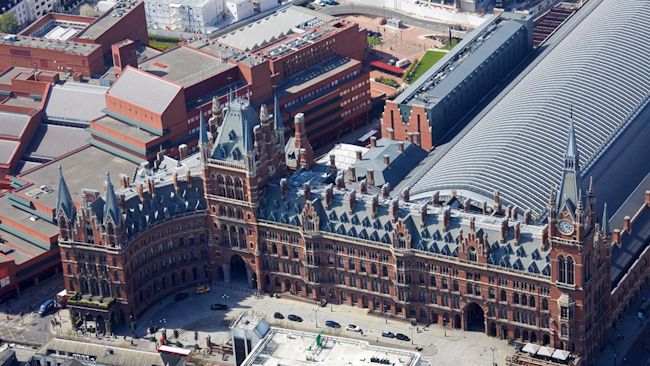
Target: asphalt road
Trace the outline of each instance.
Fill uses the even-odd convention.
[[[363,5],[357,5],[342,3],[340,5],[334,6],[326,6],[318,10],[321,12],[330,15],[361,14],[383,17],[392,17],[400,19],[406,24],[421,28],[444,33],[448,31],[449,25],[443,23],[439,23],[427,20],[416,18],[394,10],[381,7],[375,7]]]

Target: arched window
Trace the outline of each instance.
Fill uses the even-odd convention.
[[[506,307],[502,307],[500,310],[500,314],[499,314],[501,319],[507,319],[508,317],[508,311]]]
[[[473,287],[471,283],[467,283],[466,286],[466,293],[469,294],[473,294]]]
[[[527,302],[527,297],[524,295],[522,295],[521,298],[521,304],[525,306],[526,306],[528,301]]]
[[[575,283],[574,274],[574,263],[573,258],[569,256],[566,260],[566,283],[570,284],[574,284]]]
[[[564,256],[560,255],[558,258],[558,281],[564,283],[566,283],[566,265],[565,261]]]
[[[388,270],[387,266],[383,265],[382,268],[382,276],[384,277],[388,277]]]
[[[475,284],[474,287],[474,294],[478,296],[482,295],[481,294],[481,289],[479,284]]]
[[[272,254],[276,254],[278,253],[277,250],[277,245],[274,243],[271,248]]]
[[[561,325],[561,336],[563,337],[567,337],[568,335],[568,328],[566,324],[564,323],[562,324]]]
[[[459,285],[458,281],[454,280],[452,284],[453,286],[453,291],[454,291],[458,292],[459,290]]]
[[[371,266],[371,273],[373,274],[377,274],[377,267],[375,263],[372,263]]]
[[[474,247],[470,247],[468,253],[468,259],[471,261],[477,261],[477,255],[476,251]]]
[[[549,306],[548,305],[548,301],[545,297],[543,300],[542,298],[542,309],[544,310],[548,310]]]
[[[519,304],[519,294],[517,293],[513,293],[512,297],[513,301],[513,303],[518,304]]]
[[[505,301],[503,302],[507,301],[507,294],[505,290],[501,290],[500,297],[500,301]]]
[[[240,178],[236,178],[235,181],[235,198],[239,200],[243,200],[243,186],[242,182]]]
[[[535,301],[535,299],[533,295],[532,294],[529,298],[529,306],[534,307],[536,306]]]

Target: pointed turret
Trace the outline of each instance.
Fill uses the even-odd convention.
[[[274,97],[274,110],[273,114],[274,122],[274,127],[278,136],[278,142],[284,147],[284,126],[281,113],[280,106],[277,94]]]
[[[199,145],[202,146],[207,146],[209,142],[208,135],[207,127],[205,123],[204,116],[202,111],[200,111],[199,116]]]
[[[557,197],[556,207],[560,209],[565,201],[569,201],[574,207],[578,202],[580,179],[579,155],[575,135],[575,128],[571,112],[570,124],[569,126],[567,146],[564,155],[564,162],[563,175],[559,193]]]
[[[607,212],[607,203],[604,204],[602,219],[601,226],[601,230],[602,234],[606,236],[609,235],[609,229],[608,220],[609,220]]]
[[[106,191],[104,211],[103,220],[103,224],[106,225],[110,220],[115,226],[120,226],[121,222],[121,211],[115,193],[110,177],[110,174],[107,170],[106,175]]]
[[[70,193],[66,182],[64,178],[61,165],[59,168],[59,181],[58,188],[57,207],[55,215],[58,220],[58,216],[64,215],[67,221],[73,221],[76,215],[76,209]]]

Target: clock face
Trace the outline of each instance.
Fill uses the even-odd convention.
[[[574,226],[570,221],[566,220],[560,220],[557,226],[560,232],[566,235],[568,235],[572,234],[574,230]]]

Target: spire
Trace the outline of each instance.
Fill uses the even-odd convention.
[[[571,108],[567,145],[564,155],[564,164],[562,181],[560,185],[560,190],[557,199],[556,207],[559,209],[565,201],[570,201],[572,205],[576,205],[578,201],[580,181],[581,177],[579,163],[579,153],[577,147],[575,132],[575,128],[573,120],[573,113]]]
[[[106,175],[106,191],[104,211],[103,224],[107,224],[109,217],[115,225],[118,226],[121,224],[121,216],[120,209],[114,190],[112,183],[110,179],[110,174],[107,170]]]
[[[604,204],[602,219],[601,228],[601,233],[602,231],[603,235],[607,235],[609,234],[608,231],[609,231],[608,226],[608,220],[609,220],[607,212],[607,203]]]
[[[200,111],[199,114],[199,145],[203,146],[207,146],[209,142],[208,137],[207,128],[205,123],[204,116],[202,111]]]
[[[62,168],[63,167],[59,166],[59,176],[58,193],[56,210],[55,217],[57,217],[62,214],[64,215],[68,221],[73,221],[76,214],[76,209],[67,185],[63,175]]]
[[[276,130],[277,131],[283,134],[284,134],[284,128],[281,115],[280,106],[277,94],[274,97],[274,111],[273,115],[274,119],[274,126]]]
[[[254,144],[253,133],[252,128],[248,120],[249,119],[243,118],[242,121],[243,125],[242,126],[242,132],[244,136],[244,142],[245,154],[250,154],[250,153],[254,148]]]

